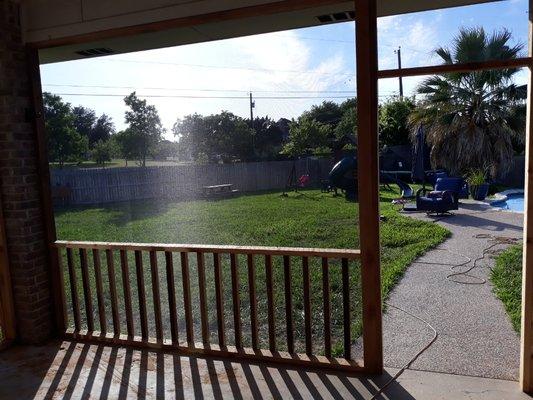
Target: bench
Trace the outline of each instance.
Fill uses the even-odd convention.
[[[238,190],[233,189],[233,184],[219,184],[221,185],[203,186],[203,193],[204,197],[208,198],[217,197],[230,196],[238,193]]]

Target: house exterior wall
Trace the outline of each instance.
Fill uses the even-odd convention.
[[[49,267],[39,185],[36,136],[31,122],[28,117],[28,112],[31,108],[31,92],[27,69],[26,52],[22,41],[19,17],[19,5],[11,0],[0,0],[0,194],[2,202],[8,254],[11,271],[17,330],[19,340],[24,343],[38,343],[48,339],[52,331],[52,305],[49,275]]]

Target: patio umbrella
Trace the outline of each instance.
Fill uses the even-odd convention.
[[[418,182],[422,182],[423,186],[425,185],[425,168],[426,152],[425,135],[424,130],[422,125],[419,125],[415,138],[412,167],[412,180]]]

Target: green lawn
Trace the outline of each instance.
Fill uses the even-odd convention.
[[[521,318],[521,301],[522,279],[522,246],[512,246],[497,256],[495,266],[491,273],[491,279],[494,285],[494,292],[503,303],[506,310],[511,320],[513,327],[518,334],[520,332]]]
[[[277,193],[266,193],[245,195],[232,199],[215,201],[161,202],[150,201],[80,209],[58,210],[55,214],[59,239],[106,241],[186,243],[289,246],[294,247],[358,248],[358,206],[342,198],[310,190],[299,194],[292,193],[286,198]],[[381,211],[385,218],[381,224],[382,244],[382,266],[383,298],[387,296],[412,260],[443,241],[450,233],[436,224],[419,221],[399,215],[389,203],[398,193],[382,191]],[[320,259],[310,263],[313,318],[313,334],[319,352],[323,326]],[[340,269],[338,263],[333,263],[330,270],[332,297],[332,321],[337,353],[342,339],[342,298]],[[294,314],[299,350],[303,349],[302,339],[303,325],[303,299],[300,261],[293,259],[292,269]],[[280,259],[274,258],[275,301],[277,314],[279,344],[283,347],[285,332],[283,277]],[[361,327],[360,278],[359,266],[354,263],[351,276],[354,337],[359,336]],[[266,327],[266,305],[264,269],[258,258],[257,277],[260,323]],[[247,277],[243,258],[240,263],[243,320],[248,322]],[[230,290],[226,290],[226,319],[231,332],[232,311]],[[191,257],[191,274],[193,299],[197,297],[195,259]],[[231,286],[227,259],[224,259],[224,284],[227,289]],[[214,291],[210,286],[208,293],[210,304],[214,305]],[[216,328],[213,305],[210,319],[213,332]],[[213,283],[212,271],[207,267],[208,285]],[[261,340],[266,343],[267,332],[265,327],[261,332]],[[150,279],[148,274],[145,279],[150,294]],[[162,286],[166,279],[161,272]],[[181,279],[178,268],[177,283]],[[198,311],[195,300],[195,316]],[[208,258],[206,266],[212,265]]]

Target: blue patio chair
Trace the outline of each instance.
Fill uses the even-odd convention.
[[[459,199],[464,186],[464,180],[461,178],[437,178],[434,190],[422,188],[417,191],[416,197],[417,211],[425,211],[429,214],[442,214],[447,213],[452,210],[458,210]]]

